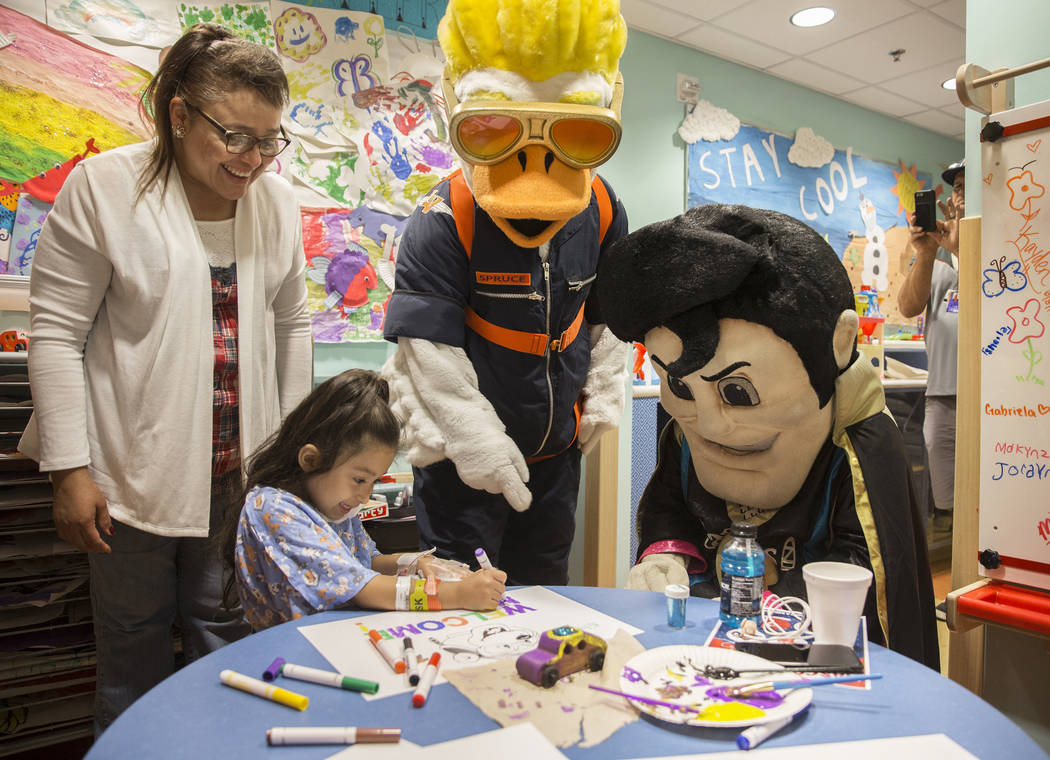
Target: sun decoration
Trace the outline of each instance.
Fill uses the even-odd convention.
[[[903,212],[914,213],[914,192],[923,189],[924,183],[917,178],[917,168],[914,163],[909,169],[902,160],[898,159],[901,171],[892,170],[897,182],[896,186],[890,188],[890,192],[898,196],[897,214]],[[937,197],[941,194],[942,188],[939,184],[935,190]]]

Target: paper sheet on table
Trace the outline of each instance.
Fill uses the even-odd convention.
[[[465,757],[490,757],[502,760],[564,760],[565,756],[555,748],[532,723],[524,723],[515,726],[491,731],[424,747],[403,740],[397,744],[356,745],[331,756],[326,760],[383,760],[387,758],[414,760],[461,760]]]
[[[790,747],[748,750],[747,757],[762,760],[837,760],[844,757],[853,760],[884,760],[891,757],[895,760],[927,760],[932,757],[941,760],[977,760],[976,756],[967,751],[944,734],[931,734],[870,740],[801,745]],[[722,752],[661,757],[657,760],[740,760],[742,753],[738,750]]]
[[[452,610],[423,612],[387,612],[307,626],[298,629],[338,672],[354,677],[379,682],[378,694],[361,694],[367,701],[412,691],[406,675],[395,674],[368,639],[367,632],[375,628],[383,637],[400,641],[409,636],[422,668],[433,652],[441,651],[440,669],[434,685],[445,683],[444,673],[461,668],[490,663],[506,657],[514,657],[536,648],[541,632],[568,624],[610,641],[619,628],[632,635],[642,633],[640,629],[545,588],[536,586],[509,591],[498,610],[487,612]]]
[[[583,739],[581,746],[588,747],[601,743],[621,727],[638,719],[638,712],[622,698],[590,689],[591,684],[619,689],[619,677],[625,663],[645,649],[635,638],[621,630],[607,641],[608,647],[602,672],[583,671],[565,677],[548,690],[520,678],[516,670],[516,658],[510,657],[488,664],[449,672],[445,677],[451,683],[489,717],[505,727],[531,722],[537,725],[545,736],[557,747],[574,746]]]

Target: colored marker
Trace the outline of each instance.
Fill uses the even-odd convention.
[[[779,720],[764,724],[752,726],[741,732],[736,739],[736,743],[739,749],[747,750],[755,748],[760,743],[788,725],[795,719],[807,711],[808,707],[795,714]]]
[[[227,669],[220,672],[220,679],[223,684],[279,703],[300,710],[305,710],[309,702],[308,697],[281,688],[236,672],[232,670]]]
[[[412,703],[414,707],[422,707],[426,702],[429,691],[437,674],[440,657],[440,652],[435,652],[431,656],[425,668],[418,685],[412,696]]]
[[[419,684],[420,676],[418,669],[418,658],[414,650],[413,644],[410,637],[403,638],[404,654],[404,659],[407,665],[408,678],[410,685],[415,686]]]
[[[397,652],[397,643],[392,639],[384,639],[378,631],[372,629],[367,633],[370,639],[383,658],[394,671],[399,674],[404,673],[406,669],[406,665]]]
[[[289,663],[284,663],[281,672],[283,676],[294,679],[331,686],[348,690],[375,694],[380,687],[377,682],[354,678],[343,674]]]
[[[273,682],[281,672],[282,667],[285,663],[285,659],[278,656],[264,672],[263,671],[262,677],[265,682]]]
[[[475,555],[481,569],[494,569],[492,564],[483,548],[480,547],[475,550]]]
[[[267,742],[269,746],[288,745],[352,744],[361,743],[396,743],[400,741],[401,729],[397,728],[318,727],[275,727],[266,730]]]

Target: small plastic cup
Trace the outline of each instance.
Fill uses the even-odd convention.
[[[689,595],[689,590],[686,586],[679,584],[670,584],[666,586],[664,591],[667,603],[667,622],[669,627],[673,629],[680,629],[685,627],[686,621],[686,601]]]
[[[860,617],[863,611],[868,589],[873,577],[871,570],[853,564],[837,562],[816,562],[803,565],[803,575],[806,586],[815,644],[835,644],[852,648],[856,639]]]

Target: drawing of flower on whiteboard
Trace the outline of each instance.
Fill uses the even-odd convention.
[[[1009,204],[1013,210],[1022,211],[1029,211],[1032,200],[1042,197],[1045,193],[1045,187],[1036,182],[1031,170],[1025,170],[1020,174],[1009,179],[1006,183],[1011,193]]]
[[[1006,312],[1013,322],[1013,328],[1008,340],[1013,343],[1022,343],[1026,340],[1038,338],[1044,334],[1045,327],[1039,318],[1040,304],[1038,300],[1033,298],[1028,300],[1023,307],[1016,306],[1008,308]]]

